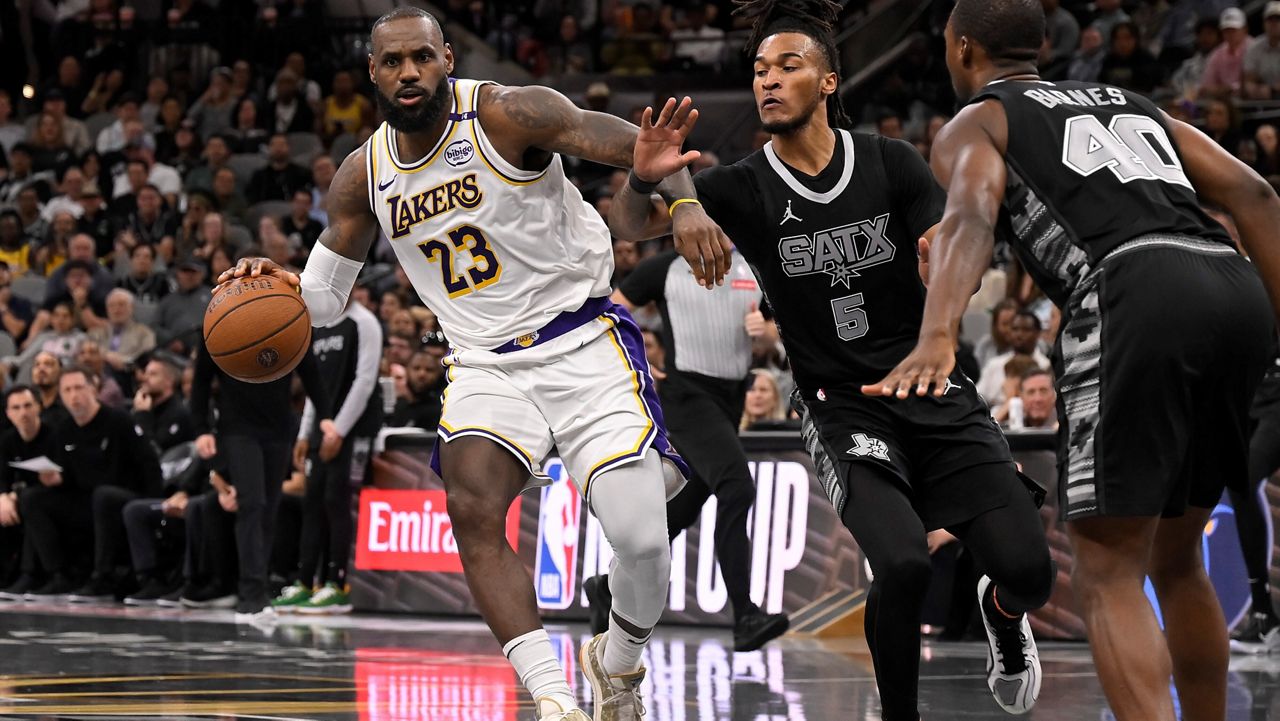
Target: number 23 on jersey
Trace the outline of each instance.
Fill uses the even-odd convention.
[[[434,238],[417,245],[429,263],[439,264],[443,283],[449,298],[457,298],[497,283],[501,277],[502,269],[501,264],[483,231],[469,224],[465,224],[446,233],[447,242]],[[459,259],[465,266],[459,270]]]

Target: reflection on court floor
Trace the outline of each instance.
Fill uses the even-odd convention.
[[[273,628],[234,627],[227,612],[176,615],[166,612],[91,606],[53,611],[20,604],[0,605],[0,719],[55,717],[63,719],[127,718],[406,721],[531,721],[534,711],[484,625],[474,621],[387,616],[318,619],[305,625],[283,622]],[[662,627],[644,660],[650,672],[643,688],[649,711],[645,721],[876,721],[880,709],[866,649],[861,640],[823,641],[788,637],[756,653],[734,654],[727,630]],[[991,699],[984,684],[984,644],[929,644],[922,659],[921,705],[925,719],[1007,720]],[[1041,699],[1032,717],[1040,721],[1109,720],[1086,647],[1080,644],[1046,644],[1041,648],[1046,679]],[[1280,718],[1280,657],[1233,660],[1228,718],[1237,721]],[[549,629],[570,681],[585,705],[591,699],[576,664],[576,651],[587,631],[576,625]]]

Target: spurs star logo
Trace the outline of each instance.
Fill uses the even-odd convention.
[[[882,440],[870,437],[863,433],[852,434],[852,439],[855,445],[847,450],[848,454],[859,458],[870,457],[885,461],[889,460],[887,444]]]
[[[802,219],[795,215],[794,214],[791,207],[792,201],[788,199],[783,218],[778,225],[781,225],[790,220],[802,222]]]

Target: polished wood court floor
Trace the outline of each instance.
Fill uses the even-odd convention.
[[[39,606],[32,604],[0,604],[0,719],[222,719],[402,721],[532,721],[534,711],[485,627],[475,621],[401,616],[285,619],[272,627],[236,626],[229,612],[190,612],[128,609],[118,606]],[[878,700],[865,646],[858,640],[832,642],[787,637],[758,652],[734,655],[727,630],[661,627],[647,656],[646,721],[874,721],[879,718]],[[1009,719],[988,695],[984,681],[985,645],[929,643],[924,650],[920,683],[924,719],[979,721]],[[1053,642],[1041,646],[1045,679],[1039,704],[1027,718],[1049,721],[1110,720],[1086,646]],[[1228,718],[1234,721],[1280,719],[1280,657],[1233,657]],[[576,667],[575,650],[588,631],[581,625],[549,627],[585,705],[590,694]]]

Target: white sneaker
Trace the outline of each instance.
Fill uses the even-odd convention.
[[[545,697],[535,700],[535,708],[539,716],[539,721],[590,721],[590,717],[585,714],[582,710],[575,708],[565,711],[560,704],[549,698]]]
[[[1035,705],[1041,686],[1041,669],[1036,645],[1029,622],[1025,614],[1018,625],[1013,627],[992,625],[985,612],[981,613],[988,640],[987,677],[988,685],[998,705],[1009,714],[1025,714]],[[978,583],[977,590],[980,610],[987,590],[993,581],[984,575]]]
[[[268,605],[255,612],[235,612],[233,621],[237,624],[246,624],[256,626],[262,626],[273,625],[278,622],[278,616],[274,608]]]
[[[638,721],[645,713],[640,687],[647,671],[643,666],[634,672],[614,675],[607,674],[602,664],[603,650],[608,632],[590,638],[581,648],[580,661],[583,672],[593,690],[593,721]]]

